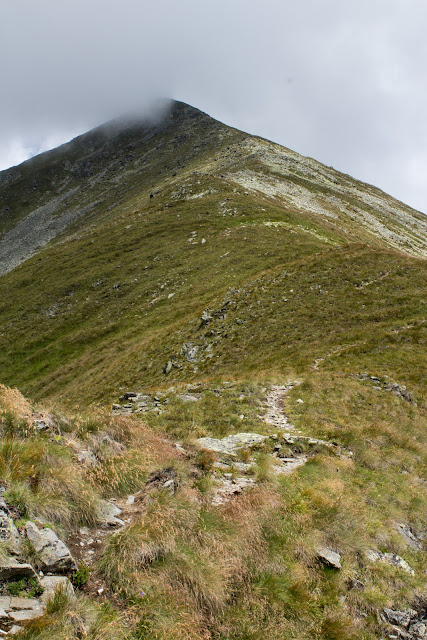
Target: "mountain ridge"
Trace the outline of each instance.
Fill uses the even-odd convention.
[[[7,633],[18,618],[22,640],[59,640],[87,636],[97,640],[372,640],[387,638],[426,640],[427,608],[427,471],[426,271],[424,217],[374,188],[271,142],[234,130],[187,106],[175,106],[181,116],[135,134],[133,127],[106,142],[101,132],[59,152],[62,160],[54,164],[55,153],[21,166],[22,176],[0,189],[11,205],[0,220],[5,235],[28,224],[30,245],[17,235],[9,250],[25,249],[14,266],[6,255],[3,235],[3,264],[14,268],[0,276],[0,526],[3,575],[26,570],[33,579],[5,579],[0,585],[0,631]],[[28,543],[39,538],[55,543],[78,570],[69,572],[76,594],[63,574],[47,578],[68,587],[46,606],[36,573],[44,558]],[[41,231],[52,225],[50,238],[33,229],[37,218]]]
[[[111,182],[131,180],[131,173],[154,173],[150,187],[154,190],[167,173],[149,165],[153,154],[151,139],[159,139],[175,129],[175,149],[169,150],[168,159],[163,157],[164,165],[170,162],[169,177],[183,172],[182,159],[174,156],[180,145],[179,136],[189,136],[202,144],[193,143],[184,164],[200,158],[204,133],[209,128],[209,150],[222,154],[219,159],[202,164],[204,172],[223,175],[224,179],[266,196],[281,199],[284,204],[307,210],[319,216],[337,219],[337,223],[354,235],[362,227],[373,235],[384,237],[386,244],[415,255],[427,255],[427,246],[424,240],[427,229],[426,216],[403,204],[376,188],[356,180],[318,162],[264,139],[240,132],[216,121],[206,114],[183,103],[171,102],[157,119],[136,120],[119,118],[98,127],[53,150],[46,152],[0,174],[0,274],[12,269],[78,221],[93,217],[111,198]],[[225,136],[233,148],[223,142]],[[102,191],[100,181],[107,189]]]

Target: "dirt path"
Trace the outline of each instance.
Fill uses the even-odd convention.
[[[273,385],[266,397],[266,413],[261,418],[266,424],[282,431],[297,434],[301,434],[290,421],[283,409],[283,402],[284,398],[292,388],[302,383],[299,381],[295,381],[282,386],[278,385]]]

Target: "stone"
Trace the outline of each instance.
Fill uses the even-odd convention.
[[[427,621],[421,620],[410,625],[409,630],[411,638],[418,640],[427,640]]]
[[[261,445],[269,436],[252,433],[238,433],[219,439],[208,437],[203,437],[196,440],[196,442],[201,448],[220,453],[235,456],[238,451],[245,448],[249,448],[250,449]]]
[[[409,526],[403,523],[396,523],[396,529],[402,536],[405,540],[409,547],[416,551],[422,550],[423,548],[420,540],[412,531]]]
[[[60,435],[60,430],[54,415],[44,412],[34,413],[30,416],[29,423],[35,427],[39,432],[46,431]]]
[[[59,590],[63,591],[67,596],[70,600],[74,595],[74,589],[70,581],[67,577],[63,576],[46,576],[41,579],[40,583],[44,590],[42,595],[40,599],[41,603],[45,606],[50,599],[54,596],[56,591]]]
[[[45,612],[44,604],[38,599],[33,598],[15,597],[4,597],[0,597],[0,617],[1,621],[4,625],[8,625],[12,622],[23,623],[42,616]],[[10,634],[15,627],[12,626],[8,633]],[[20,629],[19,625],[17,628]]]
[[[385,608],[383,610],[385,618],[392,624],[394,624],[406,628],[410,625],[411,620],[417,616],[417,610],[409,609],[402,611]]]
[[[173,364],[171,360],[169,360],[165,366],[163,370],[163,372],[166,376],[172,370]]]
[[[223,505],[236,495],[240,495],[244,490],[256,484],[255,479],[244,477],[239,477],[232,479],[230,479],[223,477],[219,481],[213,492],[212,500],[212,504],[216,506]]]
[[[16,597],[10,597],[10,601],[9,608],[11,610],[34,609],[39,609],[41,605],[39,600],[34,598]]]
[[[341,562],[341,558],[340,554],[326,547],[319,547],[316,551],[318,559],[325,565],[338,570],[342,568]]]
[[[150,474],[148,478],[145,486],[146,490],[155,490],[160,489],[167,490],[173,496],[178,487],[178,474],[173,468],[169,467],[161,470],[154,471]]]
[[[37,577],[33,567],[29,564],[19,562],[15,559],[10,557],[0,557],[0,581],[4,581],[16,577]]]
[[[46,527],[40,530],[33,522],[27,522],[25,526],[25,532],[28,539],[31,543],[38,557],[40,568],[44,571],[66,571],[76,569],[77,565],[69,550],[52,529]]]
[[[15,555],[19,555],[21,547],[21,541],[19,533],[15,525],[6,508],[0,508],[0,542],[4,543],[9,552]]]
[[[403,570],[412,575],[415,575],[415,572],[405,560],[399,556],[395,554],[389,553],[384,553],[377,550],[369,550],[365,552],[365,554],[368,560],[372,562],[382,561],[394,566],[399,569]]]
[[[196,402],[200,400],[200,398],[190,394],[183,394],[178,396],[184,403],[191,402]]]
[[[111,526],[124,526],[124,522],[116,516],[121,514],[122,510],[118,507],[113,502],[106,500],[102,500],[98,506],[98,523]]]
[[[41,608],[35,609],[28,609],[16,611],[10,611],[9,618],[15,622],[20,622],[20,623],[29,621],[42,616],[44,613],[44,609],[40,607]]]

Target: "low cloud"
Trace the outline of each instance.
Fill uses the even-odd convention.
[[[135,108],[148,112],[157,98],[170,96],[188,102],[230,125],[266,137],[376,185],[421,210],[427,210],[427,186],[425,181],[427,129],[424,108],[427,97],[427,87],[424,80],[427,43],[422,29],[426,23],[427,7],[419,0],[347,0],[302,0],[298,3],[287,0],[184,0],[180,1],[102,0],[18,0],[0,3],[0,42],[2,98],[0,102],[0,167],[5,168],[47,148],[52,147],[112,117]]]

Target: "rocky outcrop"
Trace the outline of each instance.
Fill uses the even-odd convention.
[[[391,553],[386,553],[376,550],[368,550],[365,554],[367,558],[370,562],[384,562],[408,573],[414,576],[415,572],[406,561],[398,555]]]
[[[10,515],[5,502],[3,501],[4,506],[0,507],[0,540],[5,546],[8,552],[14,555],[19,555],[21,547],[21,542],[19,533],[11,516]]]
[[[40,602],[45,606],[50,599],[54,596],[56,591],[59,590],[66,595],[69,599],[73,597],[74,593],[74,589],[69,579],[65,576],[59,576],[53,575],[51,576],[45,576],[40,579],[40,584],[43,589],[43,592],[40,598]]]
[[[401,638],[408,640],[427,640],[427,611],[425,607],[422,607],[418,610],[410,608],[399,610],[388,608],[383,609],[383,619],[392,625],[393,634],[388,637]]]
[[[26,522],[25,529],[26,536],[33,547],[37,557],[37,563],[40,569],[44,571],[61,572],[77,569],[77,565],[68,548],[58,537],[53,530],[47,527],[40,529],[32,522]]]

